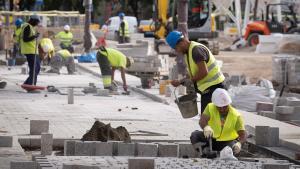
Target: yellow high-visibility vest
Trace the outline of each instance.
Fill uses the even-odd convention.
[[[21,48],[21,54],[35,54],[36,50],[36,39],[34,39],[28,42],[24,42],[23,40],[23,36],[25,27],[29,26],[30,28],[30,36],[32,36],[36,34],[36,32],[34,28],[28,23],[26,23],[22,25],[21,30],[20,36]]]
[[[60,50],[56,53],[58,54],[65,59],[72,56],[70,52],[68,50],[64,49]]]
[[[70,32],[66,33],[65,31],[62,31],[58,33],[55,37],[56,38],[58,38],[62,44],[66,46],[70,46],[72,42],[73,38],[73,34]]]
[[[238,117],[242,115],[236,110],[236,109],[229,105],[229,111],[226,118],[223,128],[221,126],[221,121],[220,114],[217,108],[213,103],[210,103],[207,105],[208,107],[210,119],[208,122],[208,124],[213,130],[214,131],[213,136],[217,141],[229,141],[237,139],[239,135],[238,134],[236,130],[235,126],[237,122]]]
[[[125,24],[124,29],[124,35],[125,37],[129,37],[129,27],[128,23],[125,19],[121,22],[124,22],[124,26]],[[119,35],[122,36],[123,36],[122,27],[121,29],[121,25],[120,23],[119,31]]]
[[[14,35],[15,35],[14,39],[14,43],[20,43],[20,35],[22,30],[22,26],[18,28],[16,26],[15,28]]]
[[[125,55],[119,51],[112,48],[106,48],[106,50],[107,52],[99,50],[99,51],[102,55],[107,56],[108,59],[112,67],[121,67],[126,68],[126,66],[127,60]]]
[[[43,49],[43,46],[48,45],[49,47],[49,49],[48,54],[52,52],[54,52],[55,49],[51,39],[47,38],[43,38],[40,40],[40,44]],[[54,56],[54,53],[53,54]]]
[[[187,66],[190,66],[190,70],[188,67],[187,69],[189,73],[190,77],[194,77],[198,72],[199,71],[197,65],[194,61],[192,55],[192,51],[195,46],[200,46],[204,48],[208,51],[209,55],[209,59],[208,63],[205,62],[206,65],[208,70],[208,74],[202,79],[198,81],[197,82],[197,87],[199,90],[199,91],[203,92],[208,88],[212,86],[220,83],[224,81],[225,79],[224,75],[223,74],[220,69],[220,68],[217,64],[216,60],[212,53],[211,53],[207,47],[199,43],[191,41],[191,43],[188,50],[188,55],[185,55],[185,61]],[[189,60],[189,64],[188,62]]]

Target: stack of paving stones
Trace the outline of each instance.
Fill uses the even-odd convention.
[[[258,114],[264,116],[275,119],[283,121],[299,121],[300,123],[300,99],[296,97],[282,97],[280,98],[276,98],[277,102],[276,107],[273,103],[261,102],[257,102],[256,105],[256,110]]]
[[[287,168],[292,169],[296,169],[300,167],[300,166],[290,164],[286,161],[269,159],[271,160],[257,159],[259,162],[240,161],[228,161],[216,159],[213,160],[201,158],[192,158],[188,159],[171,157],[132,157],[124,157],[116,156],[118,157],[104,156],[65,156],[47,156],[49,162],[52,163],[55,169],[73,169],[77,168],[84,169],[101,169],[105,168],[110,169],[114,168],[135,169],[168,169],[172,168],[181,169],[191,169],[189,168],[198,169],[226,169],[230,168],[239,169],[283,169]]]
[[[280,146],[279,143],[279,129],[278,127],[260,126],[256,126],[255,129],[255,139],[256,145],[264,146],[269,147],[275,147]]]

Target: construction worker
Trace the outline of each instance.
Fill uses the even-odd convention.
[[[69,50],[69,52],[73,53],[74,51],[74,47],[72,45],[73,39],[73,35],[70,31],[70,27],[69,25],[65,25],[64,27],[64,31],[59,32],[55,37],[56,38],[60,40],[60,45],[61,49],[65,49]]]
[[[46,32],[43,34],[43,38],[40,40],[39,47],[39,54],[42,61],[43,59],[44,63],[48,63],[47,64],[51,61],[50,60],[54,55],[55,49],[51,39],[49,37],[48,39],[48,34]]]
[[[98,51],[97,54],[97,60],[99,64],[102,76],[103,84],[105,89],[109,89],[110,91],[114,91],[116,90],[115,86],[112,85],[112,82],[114,82],[114,73],[116,69],[120,69],[121,73],[121,77],[123,82],[123,88],[126,93],[128,91],[127,86],[125,74],[125,68],[126,68],[130,67],[133,63],[133,59],[129,57],[126,57],[124,54],[117,50],[112,48],[107,48],[103,46],[101,46]]]
[[[57,51],[55,55],[50,59],[50,63],[51,69],[46,73],[55,73],[60,74],[60,69],[63,67],[61,66],[66,66],[69,75],[70,74],[74,74],[76,70],[75,69],[75,64],[74,59],[72,55],[69,51],[65,49],[60,49],[62,50]]]
[[[192,132],[190,139],[194,147],[198,152],[200,147],[202,148],[205,157],[209,144],[209,139],[212,139],[212,149],[215,151],[220,151],[227,146],[231,147],[235,155],[239,153],[241,149],[241,144],[246,141],[246,135],[244,123],[243,119],[241,115],[235,108],[230,105],[232,101],[228,93],[225,89],[217,88],[212,95],[212,103],[208,104],[200,118],[199,124],[203,131],[197,131]]]
[[[13,57],[17,57],[20,53],[20,39],[21,27],[23,23],[23,20],[21,18],[17,18],[19,19],[16,19],[15,24],[16,27],[15,28],[13,36],[13,40],[14,44],[13,47]]]
[[[130,42],[129,31],[129,27],[128,22],[124,19],[125,15],[122,11],[121,13],[119,13],[120,22],[119,31],[119,41],[120,45],[122,43],[128,43]]]
[[[32,15],[27,23],[24,23],[22,26],[20,35],[21,49],[21,54],[25,55],[27,59],[29,68],[29,76],[24,83],[24,84],[31,85],[36,85],[37,81],[37,77],[40,71],[40,59],[37,55],[37,38],[39,37],[39,33],[35,30],[35,27],[39,24],[40,20],[38,16],[36,15]]]
[[[193,41],[189,41],[186,37],[183,36],[182,32],[176,31],[172,31],[167,35],[166,40],[170,47],[174,49],[177,52],[183,54],[184,58],[186,64],[189,77],[179,80],[172,80],[171,84],[176,87],[183,83],[186,86],[194,86],[196,92],[201,93],[201,114],[207,105],[207,104],[211,102],[211,98],[212,94],[216,88],[224,88],[223,81],[224,83],[225,78],[218,65],[215,58],[211,52],[207,47],[202,44]],[[177,56],[181,57],[182,55]]]

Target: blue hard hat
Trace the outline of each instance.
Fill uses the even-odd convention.
[[[18,27],[22,25],[23,24],[23,20],[20,18],[19,18],[15,21],[15,25]]]
[[[174,49],[175,49],[176,46],[179,41],[180,40],[185,37],[183,36],[182,32],[177,31],[173,31],[171,32],[167,35],[166,40],[170,47]]]
[[[124,17],[125,15],[125,13],[121,12],[119,13],[119,17]]]

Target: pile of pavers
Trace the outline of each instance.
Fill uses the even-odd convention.
[[[263,102],[257,102],[256,105],[256,110],[259,116],[260,115],[265,116],[271,118],[283,121],[294,121],[295,123],[300,122],[300,99],[296,97],[280,97],[282,98],[277,98],[275,102],[278,104]]]

